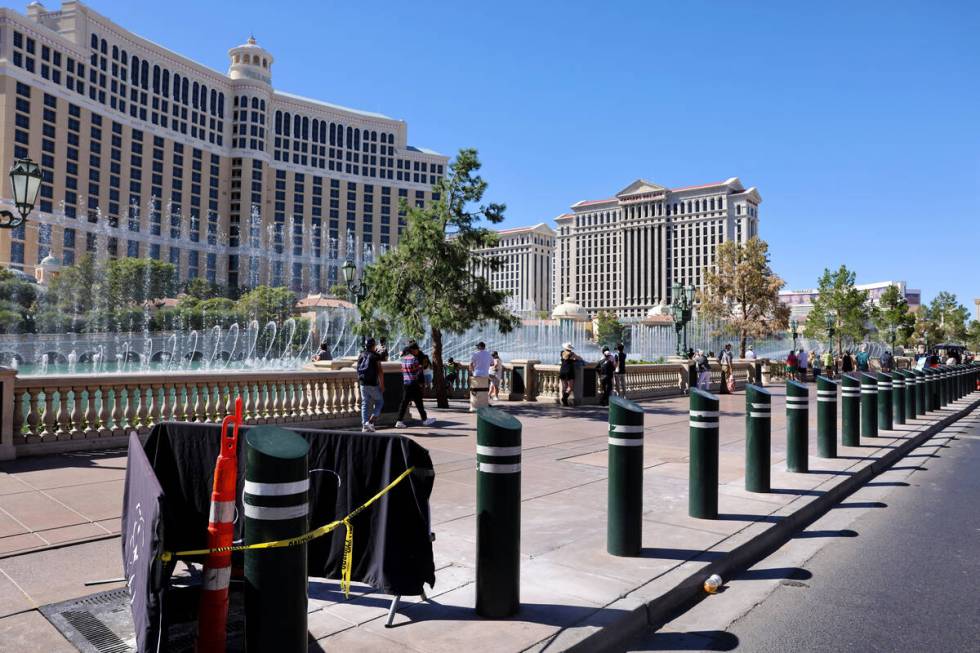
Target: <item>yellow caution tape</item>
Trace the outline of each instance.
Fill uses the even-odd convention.
[[[341,519],[331,522],[305,534],[291,538],[251,544],[171,552],[167,551],[161,552],[160,559],[166,563],[176,557],[198,556],[213,553],[235,552],[239,551],[288,547],[303,544],[331,532],[341,525],[346,526],[340,588],[344,591],[345,597],[349,596],[351,577],[353,540],[353,529],[351,520],[387,493],[414,471],[415,467],[409,467],[384,488],[363,504]]]

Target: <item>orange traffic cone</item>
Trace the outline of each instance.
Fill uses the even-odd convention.
[[[235,402],[235,414],[227,416],[222,420],[222,431],[221,448],[216,462],[208,530],[208,549],[230,547],[233,543],[233,525],[236,502],[237,468],[237,441],[239,428],[242,423],[242,401],[239,396]],[[231,551],[208,553],[204,565],[204,577],[199,609],[197,651],[201,653],[223,653],[226,649],[226,630],[231,570]],[[226,434],[229,423],[233,426],[231,435]]]

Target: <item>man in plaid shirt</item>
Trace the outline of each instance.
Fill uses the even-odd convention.
[[[403,379],[403,395],[395,428],[406,428],[404,417],[410,403],[414,403],[425,426],[432,426],[436,420],[428,417],[423,404],[423,397],[424,373],[419,358],[420,351],[417,342],[410,342],[401,359],[401,367]]]

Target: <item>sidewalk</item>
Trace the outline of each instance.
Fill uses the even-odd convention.
[[[755,494],[744,492],[744,394],[721,395],[720,519],[700,520],[687,517],[688,400],[684,396],[645,402],[644,554],[637,558],[616,558],[605,553],[607,422],[603,408],[560,409],[550,404],[498,403],[523,423],[521,612],[513,619],[488,622],[473,612],[475,563],[475,420],[460,403],[445,411],[434,411],[439,428],[401,430],[427,448],[437,469],[431,502],[437,582],[427,602],[405,596],[392,629],[383,627],[391,597],[355,587],[350,600],[344,600],[335,581],[311,579],[309,629],[323,649],[456,652],[466,646],[505,651],[564,650],[612,623],[619,631],[648,616],[644,605],[676,587],[682,580],[794,514],[931,425],[969,405],[977,395],[855,447],[839,447],[839,458],[827,461],[812,456],[808,475],[783,472],[785,456],[785,414],[782,388],[774,386],[772,430],[773,493]],[[25,459],[0,466],[0,640],[15,642],[20,635],[30,651],[44,634],[58,635],[32,608],[115,586],[84,587],[84,581],[121,576],[118,539],[5,558],[3,552],[66,536],[69,516],[85,524],[82,532],[91,536],[93,528],[118,529],[124,454],[59,456]],[[69,511],[60,521],[26,520],[32,504],[42,513],[53,503]],[[811,383],[811,453],[816,451],[816,394]],[[45,529],[34,536],[24,531],[41,527]]]

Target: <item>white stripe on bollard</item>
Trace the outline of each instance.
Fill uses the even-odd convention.
[[[300,481],[277,483],[264,483],[245,480],[244,492],[248,494],[259,496],[283,496],[301,493],[309,490],[309,479],[305,479]]]
[[[607,442],[611,445],[618,446],[643,446],[643,438],[619,438],[609,437]]]
[[[645,428],[641,425],[611,425],[610,431],[618,433],[642,433]]]
[[[478,471],[487,473],[504,474],[517,473],[521,471],[521,464],[497,464],[480,462],[478,465]]]
[[[267,506],[257,506],[246,503],[244,506],[245,516],[251,519],[266,520],[282,520],[299,518],[307,515],[309,510],[309,504],[305,503],[292,506],[273,507]]]
[[[503,457],[521,455],[522,450],[522,446],[505,447],[501,447],[482,445],[477,445],[477,454],[481,455]]]
[[[689,424],[691,427],[704,429],[711,428],[718,428],[719,423],[717,419],[712,421],[701,421],[703,422],[690,421]]]

